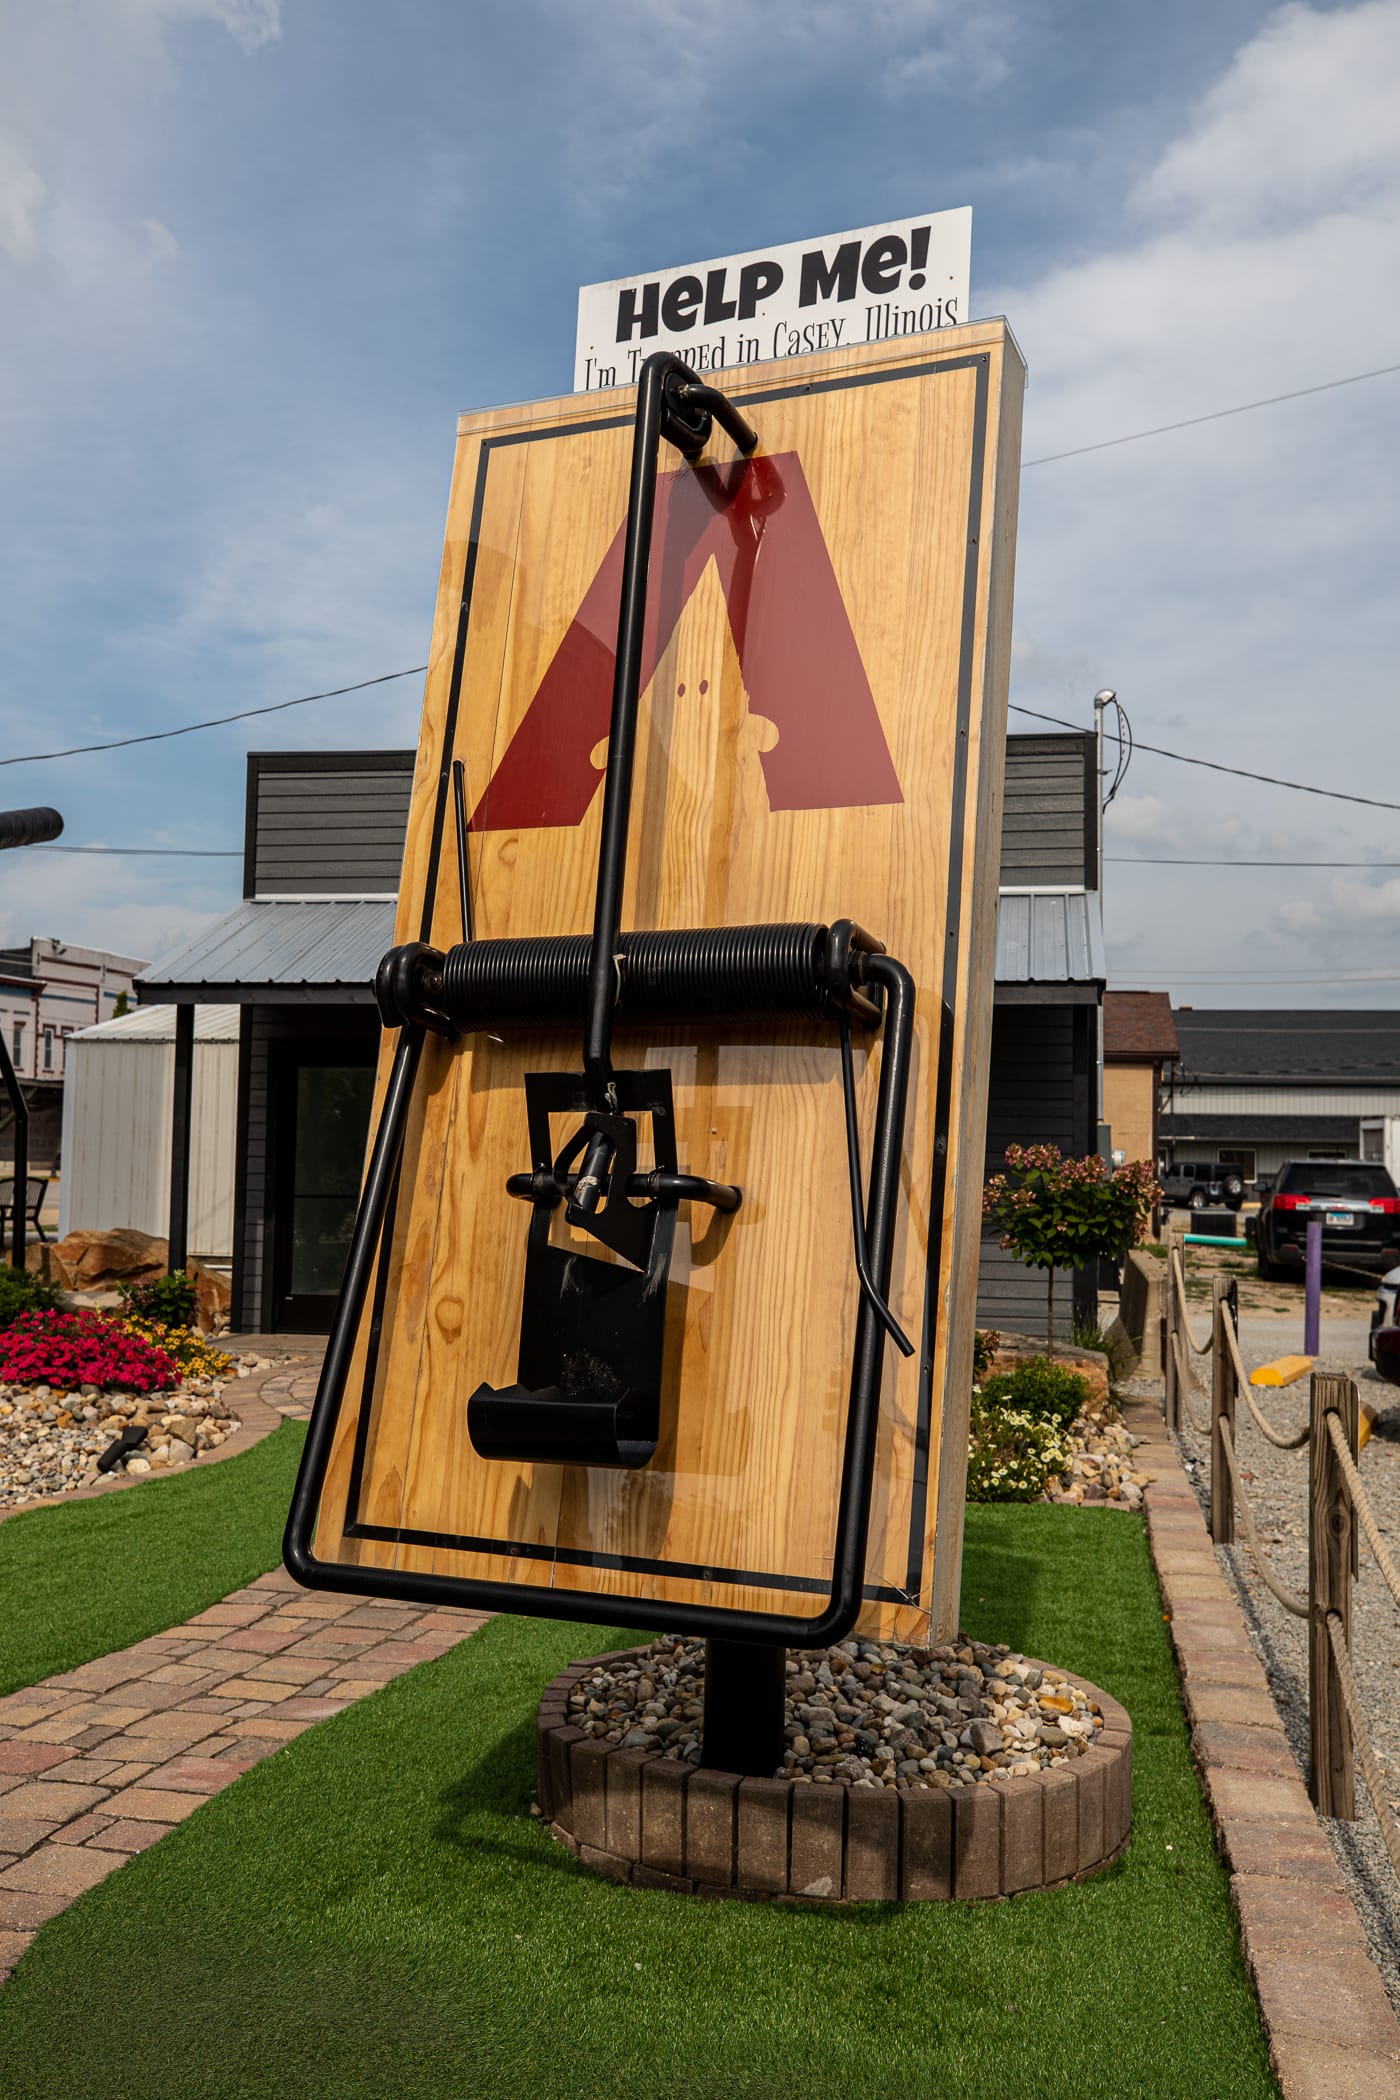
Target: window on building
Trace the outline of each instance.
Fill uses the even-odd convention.
[[[46,1073],[53,1069],[53,1050],[54,1032],[52,1027],[45,1027],[43,1034],[43,1068]]]
[[[1221,1148],[1218,1153],[1219,1163],[1232,1165],[1238,1168],[1243,1179],[1248,1182],[1254,1182],[1256,1178],[1256,1153],[1254,1148],[1240,1147],[1236,1148]]]
[[[13,1024],[12,1031],[12,1060],[17,1070],[22,1067],[24,1050],[24,1022],[17,1019]]]

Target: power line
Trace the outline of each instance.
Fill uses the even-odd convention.
[[[49,761],[162,741],[348,694],[426,672],[426,664],[334,688],[169,729],[46,752],[0,758],[0,766]],[[1022,469],[1071,458],[1284,403],[1400,372],[1398,363],[1235,406],[1022,462]],[[1269,784],[1379,808],[1400,809],[1400,804],[1313,787],[1144,744],[1137,747],[1172,759]],[[1081,725],[1018,706],[1017,711],[1076,730]]]
[[[286,701],[238,711],[224,716],[187,724],[171,729],[37,754],[0,758],[0,766],[9,766],[105,751],[174,738],[229,723],[286,710],[330,697],[337,697],[425,672],[429,668],[425,665],[367,679],[342,687],[297,697]]]
[[[1201,415],[1183,419],[1135,433],[1131,433],[1022,462],[1022,469],[1071,458],[1226,418],[1400,372],[1400,363],[1383,367]]]
[[[1123,865],[1170,865],[1174,866],[1349,869],[1383,869],[1400,868],[1400,862],[1373,860],[1360,861],[1200,859],[1104,855],[1105,862]]]
[[[1328,789],[1256,772],[1146,743],[1134,738],[1133,750],[1151,752],[1185,764],[1325,798],[1387,810],[1400,810],[1400,803]],[[1011,710],[1083,733],[1083,725],[1011,702]]]
[[[1359,984],[1400,982],[1400,974],[1389,972],[1358,972],[1316,973],[1276,971],[1253,972],[1244,970],[1203,970],[1183,967],[1175,970],[1135,971],[1135,975],[1159,980],[1208,983],[1252,982],[1276,984],[1329,984],[1352,983]]]
[[[243,858],[240,849],[203,849],[143,848],[95,845],[62,845],[50,844],[31,849],[36,851],[91,855],[95,854],[125,857],[212,857]]]

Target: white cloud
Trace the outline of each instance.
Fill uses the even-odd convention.
[[[101,863],[103,877],[94,876],[91,856],[33,852],[12,854],[0,914],[0,937],[7,945],[27,942],[32,936],[51,937],[150,961],[195,935],[218,916],[218,908],[202,909],[189,901],[190,869],[238,868],[236,862],[125,861],[115,857]],[[237,899],[237,874],[226,878],[227,900],[210,900],[227,908]],[[184,877],[172,877],[170,870],[184,867]]]
[[[18,139],[0,129],[0,255],[16,263],[29,263],[37,252],[39,243],[39,216],[46,194],[46,185]]]
[[[1013,699],[1089,722],[1092,690],[1107,683],[1120,691],[1140,738],[1262,772],[1365,793],[1396,696],[1400,611],[1393,588],[1400,517],[1392,442],[1400,379],[1381,380],[1026,472],[1023,484]],[[1008,314],[1030,362],[1025,455],[1030,459],[1393,362],[1400,339],[1400,161],[1393,144],[1400,99],[1400,0],[1372,0],[1352,9],[1281,8],[1236,56],[1130,196],[1117,245],[981,302]],[[1109,867],[1110,963],[1188,960],[1188,929],[1202,967],[1238,965],[1242,995],[1262,941],[1269,966],[1337,967],[1320,937],[1319,876],[1281,870],[1270,878]],[[1236,857],[1395,858],[1386,817],[1176,765],[1141,751],[1107,833],[1137,849]],[[1067,707],[1063,665],[1093,665]]]
[[[29,266],[44,260],[87,283],[104,274],[107,257],[118,275],[168,257],[174,238],[160,219],[123,220],[103,189],[121,190],[120,172],[138,160],[153,132],[149,113],[160,96],[173,90],[177,79],[168,44],[175,31],[201,23],[222,31],[249,57],[281,37],[281,0],[70,0],[66,6],[34,4],[34,0],[0,0],[0,245],[0,259]],[[83,182],[75,172],[86,154],[106,155],[105,186]],[[84,110],[83,137],[74,126],[74,111]],[[120,108],[121,123],[111,128],[110,116]]]
[[[1006,78],[1019,16],[1019,0],[986,0],[974,10],[955,0],[717,0],[698,8],[686,0],[613,0],[613,5],[588,9],[576,51],[580,80],[565,119],[574,174],[572,201],[585,210],[602,210],[635,193],[637,183],[674,173],[680,155],[696,148],[741,158],[749,152],[757,90],[767,83],[771,98],[784,100],[834,78],[855,79],[896,101],[976,95]],[[546,15],[561,27],[584,22],[576,0],[546,0]]]
[[[1400,878],[1370,882],[1333,877],[1322,897],[1289,899],[1278,908],[1278,924],[1289,933],[1320,933],[1369,945],[1374,929],[1400,925]]]
[[[140,226],[146,242],[146,259],[149,267],[156,267],[176,259],[179,254],[179,244],[169,228],[160,220],[147,218],[141,221]]]
[[[250,53],[278,40],[282,35],[281,0],[100,0],[101,11],[106,21],[136,32],[159,31],[172,24],[202,21],[224,29],[243,51]]]
[[[1294,3],[1279,9],[1206,97],[1196,125],[1168,151],[1137,193],[1143,207],[1189,211],[1198,221],[1238,230],[1285,226],[1300,213],[1314,219],[1334,210],[1349,215],[1367,195],[1394,200],[1398,112],[1400,108],[1400,11],[1391,0],[1370,0],[1357,8],[1324,12]]]

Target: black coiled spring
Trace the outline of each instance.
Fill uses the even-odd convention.
[[[620,940],[616,1013],[620,1019],[689,1019],[717,1015],[734,1018],[798,1014],[819,1020],[829,1014],[828,983],[824,965],[828,928],[818,924],[801,923],[624,933]],[[584,1017],[591,936],[563,935],[528,939],[475,941],[449,949],[442,967],[441,1013],[462,1030]]]

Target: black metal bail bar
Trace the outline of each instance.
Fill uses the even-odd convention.
[[[632,789],[648,579],[655,509],[658,446],[663,435],[693,459],[703,447],[711,418],[716,416],[746,455],[758,444],[756,434],[723,395],[705,385],[673,352],[656,352],[643,364],[635,421],[591,955],[583,1065],[595,1108],[609,1109],[616,948],[620,931]]]

